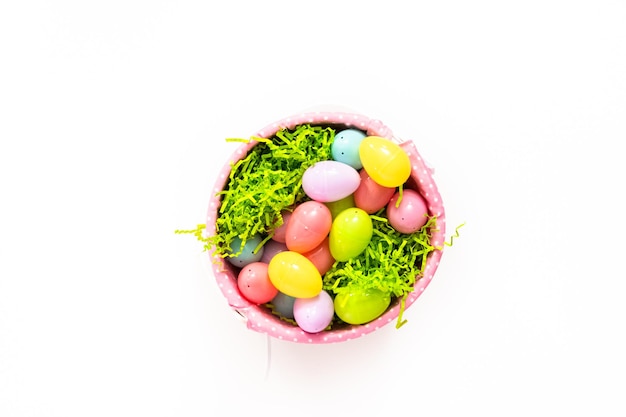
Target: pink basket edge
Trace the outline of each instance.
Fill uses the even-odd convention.
[[[393,321],[397,320],[401,306],[397,303],[372,322],[314,334],[308,333],[268,312],[265,308],[249,302],[240,293],[237,287],[236,278],[224,265],[223,259],[216,255],[214,249],[210,249],[209,254],[216,281],[229,306],[244,317],[248,328],[257,332],[267,334],[278,339],[302,343],[336,343],[361,337],[373,332]],[[409,308],[429,285],[439,265],[443,251],[445,236],[445,209],[431,170],[426,164],[412,141],[406,141],[399,144],[406,150],[412,165],[412,176],[415,180],[420,192],[428,202],[430,212],[438,216],[437,229],[432,236],[432,245],[437,248],[428,255],[424,276],[417,280],[414,291],[407,296],[404,308]],[[308,112],[284,118],[266,126],[257,132],[255,136],[269,138],[282,129],[290,129],[302,124],[318,124],[341,125],[366,131],[367,135],[374,135],[397,141],[390,129],[380,121],[359,114],[343,112]],[[258,142],[251,141],[240,145],[232,154],[221,170],[215,183],[206,218],[207,235],[216,233],[215,224],[220,204],[217,194],[226,186],[231,168],[231,164],[243,158]]]

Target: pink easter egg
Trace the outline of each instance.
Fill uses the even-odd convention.
[[[332,225],[332,215],[329,209],[323,203],[315,201],[307,201],[297,206],[293,212],[287,226],[285,238],[285,242],[290,251],[301,253],[307,252],[317,247],[327,237]]]
[[[321,202],[331,202],[340,200],[352,194],[358,187],[361,179],[356,169],[345,163],[332,160],[318,162],[305,170],[302,179],[302,186],[305,193],[312,199]]]
[[[322,243],[312,250],[302,254],[311,261],[322,275],[329,271],[335,262],[335,260],[332,255],[330,251],[329,239],[327,236]]]
[[[285,242],[285,235],[287,227],[288,222],[293,212],[286,210],[282,210],[281,215],[283,219],[283,223],[278,227],[274,231],[272,238],[274,240],[283,243]]]
[[[361,180],[360,185],[354,193],[354,200],[356,207],[361,208],[369,214],[372,214],[385,207],[393,196],[397,188],[383,186],[375,182],[363,168],[359,173]]]
[[[416,232],[424,226],[428,220],[428,211],[426,203],[423,197],[416,191],[409,189],[405,189],[398,207],[395,206],[400,194],[399,192],[395,193],[388,204],[386,212],[390,225],[396,230],[401,233],[408,234]]]
[[[238,289],[246,299],[255,304],[261,304],[269,302],[277,295],[278,291],[270,280],[268,272],[268,264],[261,262],[253,262],[243,267],[238,275],[237,281]]]

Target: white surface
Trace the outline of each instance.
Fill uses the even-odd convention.
[[[0,19],[0,416],[134,416],[297,415],[394,415],[400,412],[422,416],[585,415],[625,415],[624,266],[623,140],[626,136],[626,5],[620,1],[419,2],[407,10],[393,2],[227,2],[175,1],[39,2],[2,2]],[[342,106],[386,122],[399,137],[414,139],[422,155],[437,169],[435,177],[445,202],[450,227],[466,222],[452,248],[447,247],[434,282],[407,312],[408,324],[398,331],[392,326],[357,341],[336,345],[310,346],[272,341],[269,373],[266,379],[267,338],[247,330],[226,305],[213,280],[205,254],[193,237],[173,235],[176,228],[192,228],[203,221],[215,174],[235,146],[224,142],[225,137],[247,137],[270,122],[300,111],[327,105]]]

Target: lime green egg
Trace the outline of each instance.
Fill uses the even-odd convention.
[[[355,207],[354,195],[350,193],[350,195],[342,199],[336,201],[323,203],[328,207],[331,212],[332,218],[334,219],[343,211],[349,208]]]
[[[361,209],[354,207],[342,211],[333,221],[329,236],[329,244],[331,253],[334,259],[341,262],[344,262],[362,253],[368,245],[372,237],[373,231],[373,225],[368,213]]]
[[[389,306],[391,300],[390,295],[379,290],[373,289],[355,290],[354,291],[337,294],[334,300],[334,306],[335,312],[340,319],[349,324],[365,324],[375,319],[384,313]]]

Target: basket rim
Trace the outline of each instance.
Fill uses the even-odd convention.
[[[262,138],[270,138],[283,129],[292,129],[301,124],[322,125],[331,125],[346,128],[355,128],[365,131],[368,136],[379,136],[398,143],[407,153],[411,162],[411,175],[420,193],[428,203],[429,212],[437,217],[437,228],[431,236],[431,244],[436,248],[427,257],[424,275],[417,279],[413,291],[407,295],[404,305],[405,310],[411,306],[429,285],[439,265],[443,251],[445,236],[445,209],[431,170],[420,155],[413,141],[403,141],[394,136],[393,132],[382,122],[357,113],[316,111],[297,114],[279,120],[258,131],[255,135]],[[239,291],[235,274],[231,266],[215,253],[215,247],[208,250],[212,264],[212,268],[217,284],[230,307],[242,316],[249,329],[283,340],[301,343],[319,344],[341,342],[361,337],[371,333],[397,319],[401,308],[399,300],[392,304],[381,316],[369,323],[358,325],[351,325],[318,333],[308,333],[274,315],[265,308],[247,301]],[[252,141],[242,144],[234,151],[222,168],[215,182],[206,217],[206,231],[209,236],[216,233],[216,222],[220,205],[220,201],[217,195],[227,184],[232,165],[244,157],[259,142]]]

